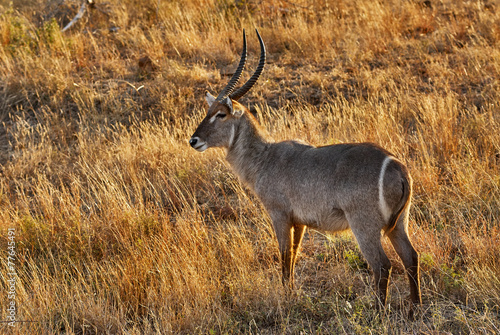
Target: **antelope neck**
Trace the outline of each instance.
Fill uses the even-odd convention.
[[[250,119],[253,118],[246,113],[241,118],[241,122],[235,126],[233,141],[227,149],[227,154],[226,159],[239,177],[245,184],[253,189],[260,166],[264,157],[265,157],[264,153],[270,145],[266,140],[255,120]]]

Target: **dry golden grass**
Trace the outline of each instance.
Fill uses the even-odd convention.
[[[217,1],[98,1],[75,26],[62,34],[59,28],[69,22],[80,6],[80,1],[23,0],[13,5],[0,0],[0,285],[0,320],[8,319],[8,228],[15,228],[16,318],[34,323],[0,324],[1,334],[97,334],[242,333],[283,334],[307,333],[448,334],[492,334],[500,332],[500,11],[495,1],[315,1],[311,0]],[[281,286],[278,249],[268,217],[256,198],[244,190],[229,169],[219,149],[200,154],[189,148],[187,141],[205,112],[204,90],[217,93],[228,79],[219,72],[239,59],[242,27],[250,31],[257,26],[268,46],[269,62],[260,83],[242,100],[257,111],[259,119],[274,140],[298,138],[317,145],[356,141],[373,141],[393,152],[408,165],[415,181],[410,235],[421,254],[423,307],[413,322],[406,319],[407,280],[394,250],[386,245],[394,266],[387,315],[376,315],[370,275],[351,234],[328,236],[309,230],[297,267],[298,290],[288,297]],[[258,44],[250,33],[250,70],[257,61]]]

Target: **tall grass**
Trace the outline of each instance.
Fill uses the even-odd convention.
[[[15,231],[16,319],[31,323],[0,324],[1,334],[33,334],[298,333],[497,333],[500,327],[500,17],[495,2],[415,1],[211,1],[100,1],[74,27],[62,34],[60,27],[68,23],[80,6],[80,1],[51,2],[28,0],[11,4],[0,1],[0,281],[1,321],[8,318],[8,275],[9,231]],[[258,46],[251,29],[258,27],[268,47],[269,61],[261,81],[242,101],[256,111],[261,124],[275,140],[298,138],[316,145],[364,141],[378,142],[407,164],[415,182],[410,235],[421,255],[423,306],[413,322],[406,319],[407,282],[402,265],[390,244],[385,245],[394,267],[387,314],[376,315],[370,274],[351,234],[327,236],[320,232],[308,231],[297,267],[298,290],[288,296],[281,286],[278,249],[268,217],[256,198],[242,187],[225,162],[223,152],[215,149],[199,155],[186,142],[205,113],[204,90],[217,93],[228,80],[224,75],[239,59],[242,27],[249,35],[250,69],[257,62]]]

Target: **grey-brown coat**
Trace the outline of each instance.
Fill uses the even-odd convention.
[[[279,244],[282,261],[283,281],[292,286],[295,262],[306,227],[332,232],[351,229],[354,234],[364,256],[373,270],[379,302],[385,306],[391,268],[391,264],[383,249],[381,242],[381,232],[385,231],[406,268],[410,284],[410,298],[413,303],[421,303],[418,256],[409,239],[407,230],[412,188],[412,181],[406,167],[391,154],[377,145],[369,143],[342,144],[317,147],[292,141],[272,142],[267,139],[254,116],[236,100],[253,86],[261,72],[265,61],[265,49],[262,40],[258,34],[261,45],[261,60],[251,85],[246,84],[234,94],[232,86],[216,98],[207,92],[208,111],[206,116],[190,139],[191,146],[200,152],[212,147],[226,148],[228,162],[239,177],[259,198],[270,215]],[[246,42],[244,38],[244,51],[246,59]],[[236,78],[242,73],[235,73]]]

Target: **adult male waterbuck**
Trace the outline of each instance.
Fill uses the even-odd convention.
[[[268,140],[252,114],[237,101],[253,87],[264,68],[266,57],[265,46],[257,30],[261,50],[260,61],[256,70],[249,80],[238,90],[234,90],[246,62],[246,37],[243,31],[243,50],[238,68],[227,85],[216,98],[207,92],[206,99],[209,105],[208,113],[196,130],[189,142],[192,147],[201,152],[211,147],[221,147],[226,149],[228,162],[239,177],[260,199],[271,217],[281,253],[283,281],[293,287],[293,277],[296,258],[306,227],[332,232],[352,229],[363,254],[373,271],[380,304],[385,305],[391,269],[391,264],[383,249],[381,242],[381,232],[388,236],[406,269],[410,285],[410,298],[413,303],[421,303],[418,256],[409,239],[407,229],[412,187],[412,181],[406,167],[387,151],[373,143],[341,144],[316,147],[292,141],[287,141],[276,143]]]

